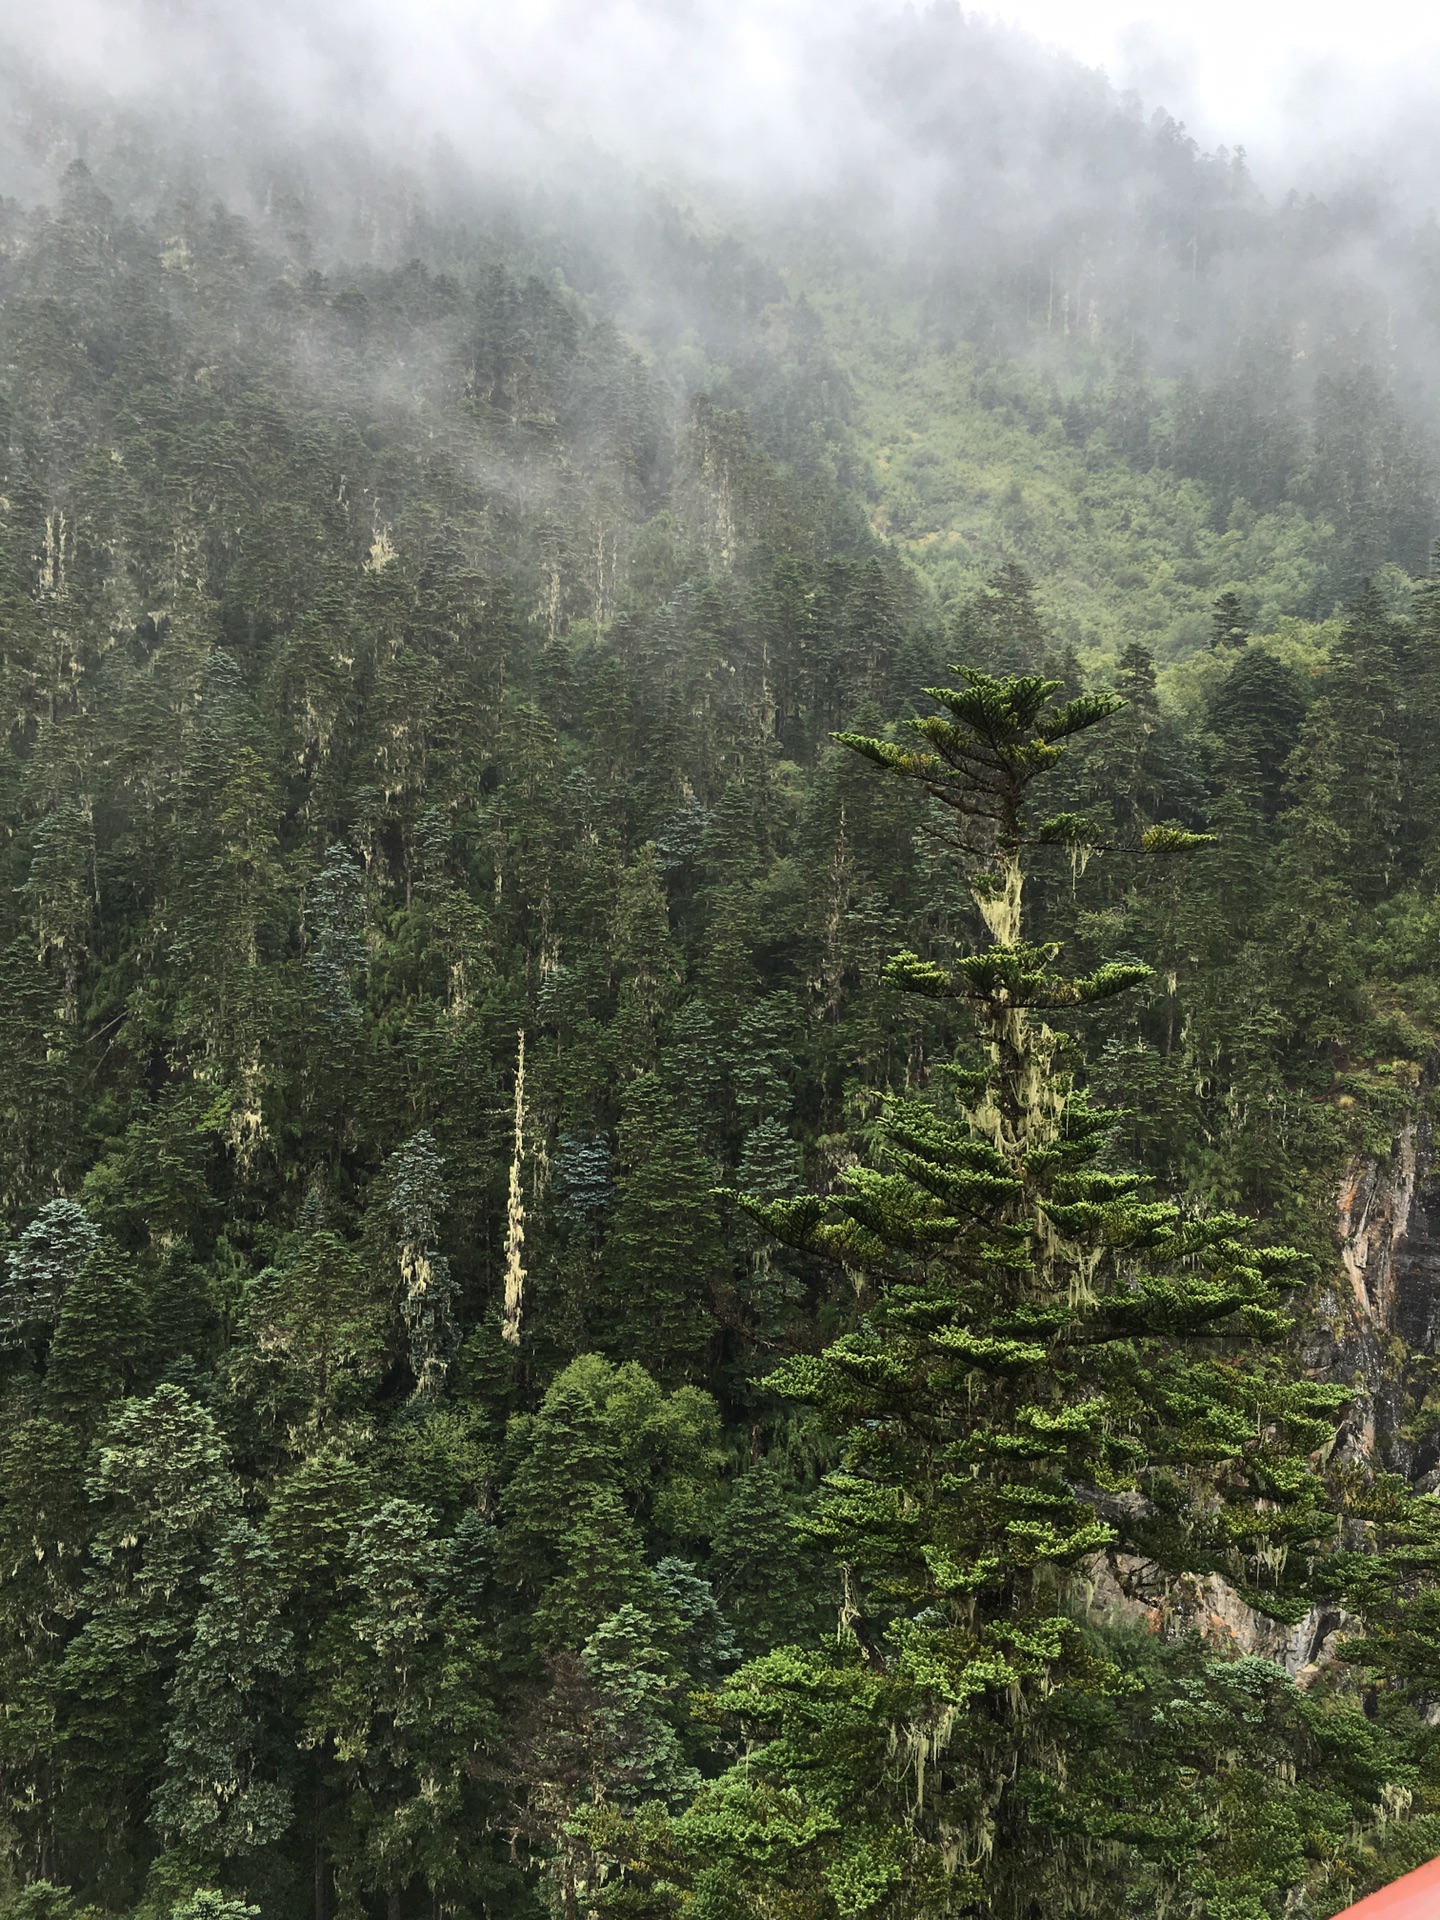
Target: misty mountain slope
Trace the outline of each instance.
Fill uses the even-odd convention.
[[[1382,293],[1352,210],[1310,221],[1279,335],[1244,333],[1276,302],[1254,183],[1066,65],[943,7],[807,39],[816,121],[685,117],[722,12],[642,6],[675,73],[592,62],[592,9],[568,9],[539,92],[471,128],[462,9],[442,74],[426,9],[349,16],[337,67],[326,9],[127,8],[147,32],[70,90],[7,74],[31,185],[0,221],[0,1920],[578,1920],[1315,1920],[1440,1845],[1440,1595],[1429,1325],[1406,1304],[1414,1350],[1367,1321],[1335,1249],[1336,1192],[1400,1195],[1424,1151],[1440,1021],[1440,595],[1424,568],[1433,460],[1409,332],[1365,332]],[[730,178],[699,165],[714,129],[755,130]],[[995,678],[928,701],[956,658]],[[578,104],[645,139],[608,152]]]
[[[272,235],[303,234],[310,263],[342,272],[416,256],[444,272],[474,221],[507,227],[542,274],[553,271],[653,353],[681,411],[696,391],[747,409],[764,445],[795,470],[828,460],[852,497],[879,489],[884,531],[915,541],[947,604],[1004,554],[1073,577],[1077,644],[1114,652],[1124,594],[1136,593],[1140,629],[1174,652],[1199,643],[1205,596],[1235,585],[1262,627],[1281,613],[1323,617],[1378,568],[1423,571],[1437,522],[1435,238],[1405,185],[1362,179],[1330,196],[1262,194],[1238,155],[1205,155],[1163,111],[1151,114],[1075,63],[945,4],[897,14],[841,13],[828,35],[801,35],[764,100],[736,72],[733,114],[753,112],[746,142],[708,135],[718,75],[739,55],[727,21],[696,11],[687,58],[650,72],[675,28],[662,7],[606,90],[581,83],[606,69],[598,20],[547,54],[547,88],[531,96],[511,83],[547,42],[518,33],[494,70],[458,68],[428,104],[434,146],[428,154],[407,133],[434,23],[423,15],[388,74],[377,60],[388,26],[359,63],[373,112],[365,125],[346,118],[315,20],[302,10],[291,28],[327,131],[299,97],[273,96],[226,22],[199,13],[170,41],[137,33],[154,62],[202,62],[213,111],[202,136],[147,124],[143,85],[109,98],[99,77],[47,77],[43,50],[14,65],[11,172],[28,196],[55,173],[56,152],[86,151],[125,204],[149,206],[159,178],[248,209]],[[866,394],[862,482],[845,466],[844,381],[833,384],[828,425],[784,418],[802,391],[813,408],[824,375],[777,390],[787,285],[839,320],[819,344]],[[1146,559],[1113,557],[1111,535],[1134,531]],[[892,398],[921,383],[899,419]],[[1026,432],[1007,444],[996,421]]]
[[[1161,463],[1142,467],[1105,430],[1111,412],[1095,397],[1095,378],[1048,376],[1025,362],[994,362],[970,344],[944,348],[913,307],[878,314],[855,296],[837,290],[830,305],[812,288],[816,309],[825,314],[826,340],[855,395],[854,426],[869,461],[870,524],[917,568],[950,612],[1000,564],[1012,559],[1029,568],[1054,629],[1090,663],[1114,657],[1138,637],[1168,661],[1210,644],[1214,601],[1221,592],[1239,592],[1255,631],[1270,632],[1285,617],[1314,618],[1331,605],[1334,534],[1330,524],[1284,498],[1266,512]]]
[[[1268,632],[1282,618],[1325,619],[1367,577],[1385,577],[1401,593],[1406,575],[1424,571],[1437,521],[1437,443],[1415,387],[1427,364],[1424,312],[1412,308],[1409,349],[1394,337],[1385,278],[1355,293],[1357,265],[1345,236],[1321,232],[1305,299],[1266,314],[1263,290],[1239,318],[1215,310],[1226,275],[1270,271],[1266,239],[1256,240],[1262,266],[1224,254],[1172,287],[1163,324],[1148,330],[1095,296],[1016,312],[1004,270],[967,260],[964,296],[907,266],[903,234],[886,243],[840,238],[825,214],[740,221],[747,247],[722,242],[745,289],[740,318],[715,339],[702,281],[687,281],[693,352],[675,347],[685,301],[656,291],[679,278],[680,234],[696,232],[695,216],[666,215],[674,245],[628,261],[619,301],[644,286],[630,320],[680,387],[697,384],[746,408],[764,443],[793,466],[816,455],[759,401],[787,333],[782,285],[820,322],[807,353],[819,379],[834,366],[826,456],[866,507],[873,531],[915,561],[949,611],[1000,561],[1017,558],[1037,575],[1070,640],[1094,658],[1117,654],[1132,631],[1175,658],[1207,642],[1209,608],[1220,592],[1238,591],[1251,627]],[[1283,228],[1288,214],[1255,210],[1260,227]],[[1424,290],[1423,244],[1405,263]],[[1143,250],[1130,264],[1143,283],[1154,265]]]
[[[926,542],[927,571],[952,532],[990,560],[1007,547],[1048,575],[1073,564],[1083,598],[1110,573],[1147,599],[1141,627],[1182,650],[1197,639],[1198,590],[1218,592],[1233,569],[1254,617],[1324,616],[1369,574],[1424,571],[1437,525],[1436,227],[1422,211],[1426,185],[1361,174],[1323,200],[1304,190],[1264,195],[1237,154],[1206,154],[1161,110],[1148,116],[1096,75],[951,8],[934,6],[848,42],[864,79],[858,128],[835,162],[836,192],[809,185],[720,199],[760,251],[836,319],[832,350],[871,396],[864,430],[893,529]],[[995,471],[1004,462],[993,419],[982,422],[966,403],[966,383],[985,411],[1046,441],[1058,419],[1076,460],[1045,453],[1018,514],[986,514],[985,503],[1024,481]],[[1149,526],[1180,550],[1143,568],[1107,553],[1107,526],[1146,539]],[[909,457],[923,469],[901,486],[893,442],[937,422],[961,447],[929,445]],[[932,369],[903,422],[888,418],[889,402]],[[1092,477],[1119,464],[1142,481],[1131,495],[1122,476]],[[1094,619],[1114,635],[1118,601]],[[1158,573],[1169,556],[1180,576],[1171,588]],[[1087,502],[1080,520],[1064,512],[1068,498]]]

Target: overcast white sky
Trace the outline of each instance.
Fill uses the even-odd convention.
[[[653,164],[689,157],[701,170],[765,178],[833,172],[865,129],[842,50],[861,20],[904,10],[908,0],[47,0],[0,0],[0,30],[78,84],[187,107],[201,118],[243,86],[304,116],[413,142],[437,134],[478,153],[523,154],[525,122],[589,134],[601,144]],[[1266,190],[1327,185],[1326,174],[1359,154],[1404,177],[1425,205],[1440,199],[1440,8],[1402,0],[983,0],[964,10],[1004,21],[1070,52],[1184,121],[1203,145],[1244,145]]]
[[[1070,51],[1183,118],[1204,143],[1242,144],[1258,155],[1324,146],[1328,131],[1348,140],[1365,140],[1367,119],[1377,101],[1425,93],[1440,70],[1440,11],[1417,0],[1169,0],[987,0],[977,8]],[[1440,93],[1430,93],[1431,107],[1440,110]]]

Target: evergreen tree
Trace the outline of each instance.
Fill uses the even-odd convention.
[[[746,1133],[737,1172],[741,1192],[758,1200],[771,1201],[788,1197],[794,1193],[800,1178],[800,1154],[797,1146],[781,1119],[764,1119]]]
[[[988,670],[998,674],[1039,672],[1048,642],[1035,602],[1032,583],[1024,568],[1011,558],[992,574],[983,588],[963,605],[956,619],[952,644],[964,655],[981,661]]]
[[[285,1718],[284,1685],[295,1665],[290,1633],[281,1619],[284,1591],[274,1550],[250,1524],[239,1520],[220,1538],[214,1561],[201,1582],[207,1596],[196,1617],[193,1638],[179,1659],[171,1691],[165,1772],[154,1802],[153,1821],[163,1836],[219,1869],[231,1867],[283,1837],[291,1821],[291,1783],[285,1778],[288,1756],[277,1734]]]
[[[746,1133],[736,1174],[740,1191],[750,1198],[763,1201],[775,1201],[793,1196],[801,1182],[801,1155],[785,1124],[777,1119],[765,1119]],[[752,1234],[754,1244],[750,1253],[750,1274],[741,1291],[755,1326],[773,1337],[783,1326],[802,1289],[784,1253],[778,1255],[763,1234]]]
[[[73,1112],[70,1069],[75,1037],[56,1009],[53,987],[28,940],[17,940],[0,952],[0,1049],[9,1066],[0,1083],[0,1199],[10,1216],[54,1195],[74,1161]]]
[[[584,1360],[563,1373],[550,1388],[538,1412],[513,1423],[509,1444],[523,1454],[506,1494],[512,1517],[501,1538],[507,1574],[536,1596],[535,1626],[547,1645],[577,1649],[601,1619],[646,1590],[642,1538],[621,1497],[622,1472],[614,1435]]]
[[[621,1174],[604,1247],[596,1307],[591,1319],[590,1336],[600,1350],[625,1360],[642,1354],[662,1378],[683,1377],[697,1370],[713,1323],[713,1295],[729,1279],[730,1263],[712,1193],[714,1176],[691,1134],[678,1122],[672,1103],[652,1075],[644,1075],[626,1090],[616,1144]]]
[[[1121,838],[1132,842],[1163,815],[1172,773],[1173,742],[1167,739],[1161,716],[1154,659],[1143,645],[1132,641],[1120,655],[1114,681],[1115,691],[1125,703],[1102,738],[1090,747],[1087,772],[1108,799]]]
[[[86,1206],[127,1249],[160,1251],[189,1235],[200,1241],[214,1228],[216,1209],[210,1178],[225,1111],[197,1088],[171,1084],[155,1099],[134,1099],[126,1124],[105,1155],[90,1166],[83,1188]]]
[[[5,1281],[0,1290],[0,1344],[17,1344],[45,1333],[57,1323],[66,1294],[99,1244],[100,1233],[88,1214],[72,1200],[58,1199],[44,1205],[7,1256]]]
[[[135,1260],[102,1240],[66,1289],[47,1359],[45,1390],[46,1406],[58,1416],[74,1421],[93,1433],[110,1406],[144,1381],[152,1365],[152,1327],[148,1303]]]
[[[351,850],[337,842],[326,849],[323,862],[310,888],[306,906],[307,968],[328,1022],[337,1026],[358,1018],[360,1009],[353,995],[365,965],[363,871]]]
[[[484,1650],[443,1603],[445,1548],[434,1536],[430,1515],[410,1501],[389,1498],[364,1519],[346,1543],[346,1597],[329,1618],[311,1657],[311,1690],[305,1713],[304,1743],[332,1753],[346,1785],[333,1835],[338,1879],[358,1891],[382,1891],[394,1900],[412,1886],[425,1886],[434,1900],[465,1891],[473,1844],[465,1833],[475,1811],[469,1785],[494,1737]]]
[[[686,1764],[668,1708],[675,1686],[654,1620],[637,1606],[627,1604],[601,1622],[586,1642],[580,1658],[581,1671],[597,1698],[591,1723],[597,1751],[593,1764],[603,1783],[606,1798],[628,1807],[656,1803],[678,1810],[699,1787],[699,1773]]]
[[[608,1138],[602,1135],[588,1139],[567,1135],[561,1138],[552,1163],[552,1186],[555,1193],[555,1211],[569,1224],[583,1231],[592,1231],[613,1197],[614,1185],[611,1176],[611,1150]]]
[[[161,1920],[534,1918],[607,1905],[821,1920],[832,1910],[1237,1920],[1325,1910],[1440,1844],[1429,1302],[1417,1280],[1440,936],[1440,598],[1402,582],[1435,528],[1430,428],[1408,416],[1426,235],[1382,234],[1394,327],[1366,342],[1367,270],[1341,203],[1261,208],[1241,168],[1049,83],[1028,89],[1065,136],[1031,144],[1121,188],[1100,227],[1063,195],[1003,270],[961,200],[902,325],[842,258],[822,316],[740,241],[650,196],[620,255],[579,203],[542,221],[405,190],[403,265],[388,265],[383,177],[358,224],[274,170],[246,219],[217,203],[179,134],[82,114],[89,150],[39,206],[0,206],[0,1920]],[[1119,692],[1108,724],[1044,738],[990,687],[931,739],[886,729],[940,672],[947,608],[981,666]],[[984,27],[934,8],[890,36],[897,102],[994,81]],[[1023,807],[1016,927],[993,811],[946,807],[1024,766],[1049,795]],[[1295,1239],[1313,1279],[1294,1335],[1276,1333],[1264,1239]],[[1227,287],[1267,300],[1282,274],[1288,333],[1230,339]],[[23,73],[6,92],[22,121],[64,132],[72,106]],[[1180,328],[1190,361],[1160,412],[1144,339]],[[1225,1653],[1223,1624],[1274,1649],[1288,1639],[1306,1685]],[[826,735],[834,725],[923,758],[895,779]],[[1365,1377],[1334,1448],[1319,1387]],[[518,1347],[491,1308],[528,1267]],[[938,176],[971,161],[942,126],[927,157]],[[1013,356],[1043,325],[1052,375]],[[1021,563],[1064,557],[1039,594]]]
[[[1401,785],[1398,719],[1400,708],[1394,628],[1375,589],[1366,587],[1349,610],[1327,689],[1311,708],[1301,739],[1313,780],[1324,779],[1334,791],[1335,825],[1344,834],[1346,883],[1361,902],[1371,903],[1383,895],[1396,872],[1399,850]]]
[[[617,1367],[591,1353],[572,1363],[552,1382],[536,1412],[513,1418],[505,1447],[510,1461],[503,1497],[506,1518],[498,1539],[500,1579],[536,1598],[533,1624],[543,1646],[577,1652],[601,1619],[628,1603],[653,1611],[656,1597],[645,1561],[647,1543],[673,1550],[704,1538],[709,1531],[718,1456],[718,1411],[709,1396],[690,1386],[668,1392],[633,1361]]]
[[[713,1685],[725,1667],[738,1662],[740,1654],[732,1632],[717,1603],[709,1580],[701,1575],[694,1563],[672,1556],[664,1556],[651,1571],[657,1594],[652,1611],[671,1644],[673,1655],[684,1675],[694,1684],[704,1687]]]
[[[1258,775],[1266,818],[1274,819],[1284,795],[1286,761],[1296,745],[1305,710],[1304,694],[1296,671],[1267,649],[1245,645],[1225,679],[1217,687],[1210,701],[1210,727],[1233,752],[1249,754]]]
[[[267,1111],[275,1096],[278,981],[275,966],[278,924],[287,886],[275,832],[279,804],[272,773],[252,735],[253,723],[231,661],[219,654],[210,663],[205,699],[211,721],[200,737],[186,801],[190,835],[180,882],[176,931],[170,955],[176,976],[175,1028],[199,1078],[221,1090],[226,1102],[225,1137],[243,1171],[251,1168],[269,1133]]]
[[[39,960],[52,966],[58,976],[63,1014],[72,1025],[79,1016],[78,994],[81,969],[88,952],[95,907],[95,853],[92,823],[84,807],[70,799],[45,816],[36,829],[28,878],[20,890]]]
[[[1179,1570],[1224,1569],[1258,1605],[1286,1610],[1334,1530],[1328,1498],[1303,1458],[1329,1435],[1344,1390],[1316,1386],[1254,1351],[1286,1327],[1277,1298],[1292,1250],[1254,1245],[1244,1221],[1143,1199],[1137,1178],[1096,1168],[1108,1120],[1074,1087],[1045,1014],[1095,1003],[1133,986],[1147,969],[1117,962],[1071,977],[1023,933],[1023,888],[1030,849],[1073,841],[1085,823],[1033,814],[1028,791],[1079,734],[1115,711],[1114,696],[1090,695],[1053,707],[1056,682],[968,673],[961,689],[934,691],[940,712],[913,722],[914,747],[851,735],[847,742],[948,809],[989,943],[946,968],[906,952],[890,963],[895,984],[973,1008],[986,1067],[959,1082],[959,1104],[892,1098],[881,1129],[885,1165],[851,1169],[829,1203],[809,1198],[750,1208],[771,1233],[864,1274],[868,1309],[860,1327],[772,1379],[844,1436],[844,1454],[806,1523],[839,1563],[841,1647],[832,1655],[796,1649],[762,1656],[728,1682],[723,1698],[758,1749],[696,1804],[661,1851],[702,1905],[717,1871],[728,1875],[737,1911],[798,1897],[825,1911],[943,1909],[957,1897],[999,1913],[1054,1896],[1078,1911],[1108,1895],[1120,1859],[1135,1881],[1192,1888],[1212,1869],[1225,1796],[1223,1771],[1194,1786],[1203,1816],[1177,1855],[1166,1819],[1180,1780],[1151,1750],[1132,1766],[1125,1667],[1079,1632],[1069,1598],[1086,1559],[1119,1547]],[[1151,836],[1157,851],[1185,838],[1172,831]]]
[[[790,1106],[789,1082],[796,1066],[789,1044],[793,1013],[781,995],[773,995],[748,1008],[738,1024],[735,1065],[732,1074],[736,1107],[743,1122],[752,1128],[767,1119],[784,1119]]]
[[[723,1096],[723,1049],[716,1023],[703,998],[689,999],[674,1015],[658,1066],[658,1076],[677,1113],[705,1145],[717,1144]]]
[[[429,1130],[423,1130],[398,1149],[387,1168],[386,1210],[389,1216],[402,1283],[401,1312],[408,1335],[410,1364],[415,1380],[415,1399],[423,1402],[438,1393],[447,1372],[455,1340],[451,1273],[448,1259],[438,1252],[439,1220],[449,1198],[444,1179],[445,1162]]]
[[[1244,648],[1249,637],[1250,630],[1239,595],[1232,590],[1227,590],[1217,598],[1212,615],[1213,637],[1212,645],[1217,650]]]
[[[114,1892],[135,1881],[152,1848],[145,1826],[147,1783],[156,1779],[162,1764],[167,1699],[202,1599],[202,1577],[218,1539],[235,1516],[236,1490],[214,1420],[179,1388],[165,1385],[146,1398],[125,1402],[104,1434],[85,1488],[100,1508],[83,1595],[87,1618],[66,1649],[58,1679],[59,1727],[66,1780],[62,1811],[71,1834],[92,1826],[104,1831]]]
[[[243,1305],[243,1327],[248,1343],[234,1352],[232,1368],[237,1387],[254,1413],[287,1431],[293,1445],[311,1443],[355,1408],[378,1377],[386,1355],[391,1309],[364,1262],[338,1235],[323,1229],[308,1235],[285,1269],[267,1269],[256,1278]]]
[[[747,1654],[794,1642],[812,1643],[825,1615],[833,1609],[832,1583],[822,1552],[800,1531],[801,1505],[769,1461],[761,1457],[737,1478],[714,1532],[710,1565],[716,1596],[735,1629]]]
[[[608,945],[617,978],[617,1003],[614,1036],[618,1059],[629,1073],[654,1067],[657,1048],[657,1027],[672,997],[678,976],[678,966],[670,938],[668,909],[653,849],[647,846],[621,877]]]

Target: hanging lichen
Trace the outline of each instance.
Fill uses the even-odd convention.
[[[433,1399],[444,1383],[455,1342],[451,1273],[448,1260],[438,1252],[439,1220],[449,1197],[443,1179],[444,1161],[430,1132],[423,1129],[397,1150],[389,1165],[387,1208],[396,1232],[396,1255],[402,1280],[401,1311],[408,1337],[410,1364],[415,1379],[414,1400]]]
[[[514,1098],[513,1147],[509,1178],[506,1254],[502,1338],[512,1346],[519,1346],[524,1285],[526,1274],[522,1261],[525,1233],[525,1212],[522,1194],[521,1177],[525,1151],[524,1132],[525,1119],[524,1088],[525,1035],[522,1028],[519,1033]]]

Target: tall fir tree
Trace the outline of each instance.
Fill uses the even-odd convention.
[[[623,1361],[641,1355],[663,1380],[698,1375],[714,1322],[716,1293],[729,1281],[731,1264],[713,1195],[714,1172],[654,1075],[643,1075],[626,1090],[617,1140],[617,1195],[608,1226],[589,1334],[597,1349]]]
[[[937,711],[912,723],[914,745],[847,735],[847,745],[927,792],[962,861],[989,940],[947,966],[905,952],[890,963],[895,985],[972,1009],[984,1067],[952,1076],[953,1097],[890,1100],[880,1129],[882,1164],[850,1169],[831,1197],[749,1204],[770,1233],[862,1276],[864,1320],[817,1355],[788,1362],[770,1384],[816,1410],[844,1447],[805,1526],[836,1558],[842,1590],[836,1650],[777,1650],[741,1669],[721,1695],[750,1751],[652,1846],[661,1907],[708,1912],[724,1880],[728,1912],[761,1912],[780,1899],[816,1913],[973,1911],[1010,1917],[1058,1903],[1069,1913],[1111,1912],[1115,1876],[1182,1903],[1231,1876],[1236,1898],[1273,1884],[1236,1841],[1224,1766],[1192,1774],[1183,1840],[1173,1813],[1193,1759],[1138,1736],[1146,1717],[1186,1697],[1186,1678],[1137,1674],[1123,1649],[1082,1632],[1075,1616],[1085,1567],[1115,1550],[1140,1554],[1174,1573],[1222,1571],[1259,1608],[1303,1610],[1335,1528],[1331,1502],[1305,1456],[1329,1437],[1345,1390],[1315,1385],[1264,1351],[1287,1327],[1280,1300],[1293,1250],[1256,1244],[1244,1220],[1145,1198],[1139,1178],[1097,1166],[1110,1117],[1088,1104],[1047,1015],[1100,1002],[1138,983],[1146,968],[1116,961],[1076,977],[1057,971],[1058,948],[1025,938],[1023,886],[1036,849],[1075,843],[1086,822],[1037,814],[1029,790],[1120,703],[1106,694],[1051,705],[1057,682],[968,671],[961,688],[932,690]],[[1150,849],[1173,853],[1189,836],[1155,828]]]

